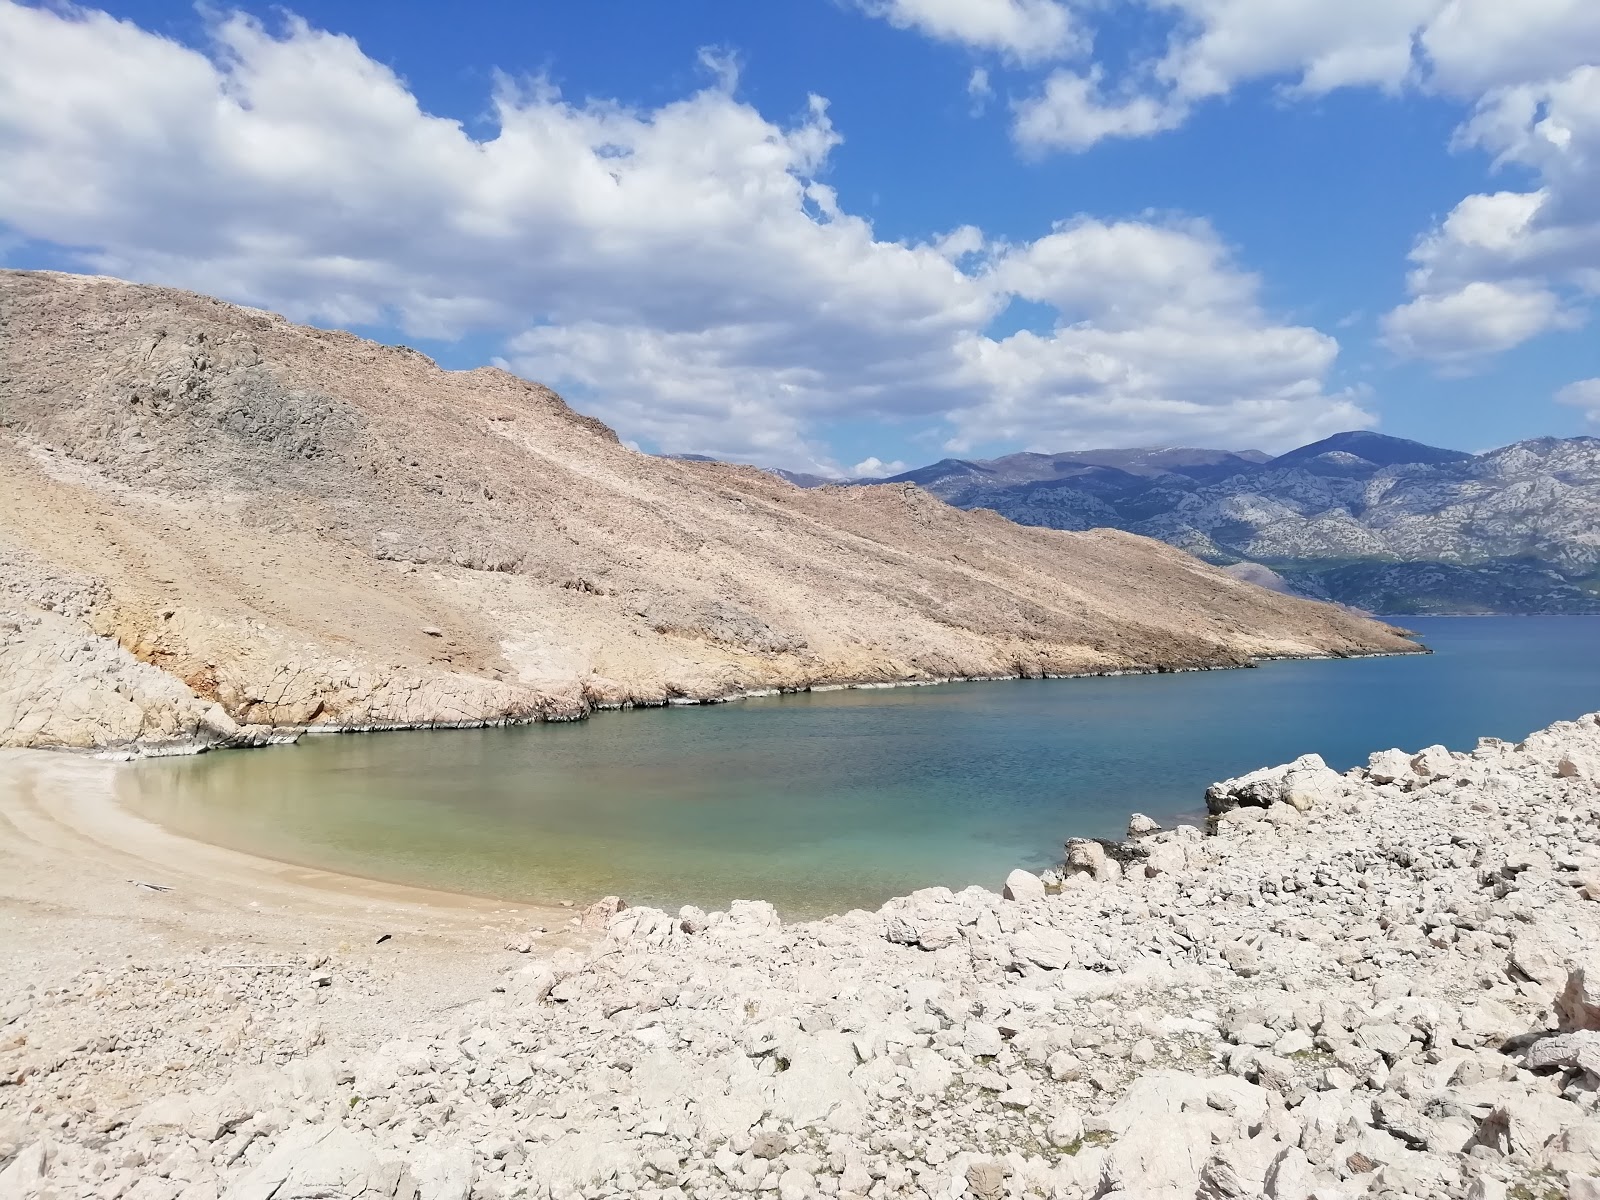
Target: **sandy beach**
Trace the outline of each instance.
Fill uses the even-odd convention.
[[[496,967],[504,967],[506,943],[541,925],[559,931],[572,915],[569,910],[507,903],[374,881],[272,861],[178,836],[126,810],[117,801],[117,776],[129,765],[95,758],[36,751],[0,751],[0,948],[14,975],[47,989],[79,973],[140,958],[178,958],[227,946],[254,960],[315,958],[334,953],[387,979],[403,972],[404,986],[374,995],[373,1014],[345,1011],[356,1027],[379,1012],[399,1021],[483,992]],[[563,935],[551,933],[549,944],[562,945]]]

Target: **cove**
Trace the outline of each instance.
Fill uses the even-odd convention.
[[[586,901],[607,892],[659,907],[723,907],[734,897],[769,899],[789,917],[875,906],[890,896],[933,884],[997,886],[1011,868],[1055,863],[1068,836],[1121,837],[1129,813],[1142,810],[1164,824],[1203,817],[1202,795],[1209,782],[1314,751],[1344,770],[1376,749],[1440,743],[1467,750],[1481,734],[1515,739],[1550,722],[1600,708],[1600,618],[1589,617],[1405,618],[1434,655],[1264,664],[1257,669],[1096,679],[1014,681],[796,694],[705,706],[604,713],[571,725],[306,737],[294,746],[140,762],[123,774],[124,800],[136,811],[182,834],[285,861],[365,876],[510,899]]]

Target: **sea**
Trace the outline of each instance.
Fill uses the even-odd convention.
[[[789,918],[871,907],[921,886],[999,886],[1010,869],[1056,864],[1069,836],[1120,837],[1133,811],[1168,825],[1204,819],[1203,791],[1213,781],[1314,752],[1340,770],[1364,762],[1371,750],[1436,744],[1469,751],[1481,735],[1515,740],[1544,725],[1600,708],[1600,617],[1397,618],[1434,652],[1425,656],[1266,662],[1252,669],[1083,679],[1023,680],[793,694],[709,705],[603,712],[584,722],[483,729],[307,736],[292,746],[139,762],[123,774],[122,797],[132,809],[184,835],[304,866],[485,896],[544,903],[616,894],[637,905],[723,907],[734,898],[769,899]]]

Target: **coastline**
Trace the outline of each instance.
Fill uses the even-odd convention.
[[[737,690],[702,696],[672,696],[616,702],[594,702],[574,713],[459,721],[285,725],[250,727],[249,736],[227,741],[189,739],[101,748],[43,747],[40,752],[89,757],[109,761],[127,761],[145,758],[178,757],[228,750],[261,749],[295,742],[299,737],[415,731],[505,728],[535,724],[584,722],[596,713],[656,708],[712,706],[784,695],[942,686],[957,683],[990,683],[1130,677],[1253,669],[1266,662],[1316,662],[1431,655],[1434,651],[1408,633],[1415,642],[1415,650],[1256,655],[1240,662],[1171,666],[1136,666],[1093,671],[1026,674],[957,675],[893,680],[860,680]]]
[[[390,726],[368,728],[320,727],[279,731],[273,741],[245,747],[205,747],[137,757],[116,752],[0,749],[0,825],[11,832],[0,847],[7,883],[0,885],[0,904],[23,903],[29,866],[68,861],[132,879],[112,893],[139,892],[141,901],[154,894],[143,883],[185,890],[185,922],[202,912],[224,918],[265,907],[297,927],[335,929],[343,925],[377,935],[380,926],[406,920],[435,936],[497,946],[532,923],[559,929],[572,915],[571,909],[393,882],[363,875],[308,866],[215,844],[179,833],[130,809],[118,794],[117,774],[143,759],[290,744],[299,736],[484,728],[537,723],[505,721],[479,724]],[[802,693],[943,686],[952,683],[1099,678],[1243,669],[1264,661],[1331,661],[1343,658],[1409,657],[1409,653],[1378,652],[1369,654],[1265,657],[1237,666],[1134,669],[1042,676],[1003,675],[817,685],[801,689],[763,689],[706,699],[677,698],[657,703],[596,706],[596,711],[705,706]],[[485,923],[493,927],[492,935],[482,939]],[[102,915],[115,910],[110,903],[99,910]]]

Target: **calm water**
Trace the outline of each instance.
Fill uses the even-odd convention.
[[[606,713],[576,725],[314,737],[291,747],[142,763],[129,773],[131,805],[170,827],[215,842],[307,865],[506,898],[581,900],[614,891],[640,904],[723,906],[731,897],[767,897],[792,915],[875,905],[889,896],[932,883],[997,885],[1011,867],[1056,862],[1065,836],[1118,836],[1135,809],[1166,821],[1197,817],[1208,782],[1315,750],[1341,770],[1388,746],[1470,748],[1479,734],[1516,738],[1552,721],[1600,708],[1600,617],[1406,619],[1437,652],[1427,657],[1268,664],[1253,670],[1086,680],[1023,681],[797,695],[706,707]]]

